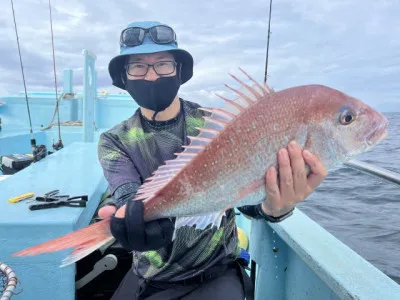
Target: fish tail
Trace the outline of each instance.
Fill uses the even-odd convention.
[[[35,256],[44,253],[48,253],[55,252],[71,248],[74,248],[71,254],[63,260],[61,267],[66,266],[80,260],[101,247],[113,243],[115,240],[110,231],[110,217],[101,221],[65,235],[37,245],[33,246],[12,254],[12,256]]]
[[[112,244],[115,240],[114,236],[110,236],[105,238],[100,238],[94,239],[89,242],[87,242],[84,246],[76,248],[72,253],[65,258],[60,266],[61,267],[63,267],[69,265],[78,261],[100,248],[106,248]]]

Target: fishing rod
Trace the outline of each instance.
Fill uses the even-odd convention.
[[[31,118],[30,112],[29,103],[27,95],[27,91],[26,87],[24,71],[22,61],[20,49],[18,34],[15,16],[14,8],[13,4],[13,0],[11,0],[12,9],[13,13],[14,24],[15,28],[16,36],[20,61],[20,65],[23,79],[23,83],[25,92],[25,96],[28,113],[30,127],[31,143],[32,146],[36,145],[36,143],[33,132]]]
[[[41,145],[37,146],[32,127],[32,124],[29,103],[28,98],[25,78],[22,60],[22,56],[21,54],[19,40],[16,22],[13,0],[11,0],[11,4],[12,8],[14,23],[17,43],[20,61],[20,64],[22,75],[26,101],[30,127],[31,145],[33,152],[34,161],[38,161],[44,158],[47,154],[47,150],[45,145]]]
[[[56,109],[58,121],[58,136],[59,138],[57,143],[52,142],[54,143],[53,144],[52,146],[55,151],[62,149],[64,147],[63,144],[61,136],[60,122],[59,109],[59,100],[57,90],[57,84],[56,67],[55,60],[54,39],[53,34],[52,17],[52,13],[50,0],[49,1],[50,22],[51,32],[52,43],[53,61],[53,68],[55,83],[56,104]]]
[[[265,84],[267,80],[268,64],[269,49],[270,33],[271,16],[272,8],[272,0],[270,0],[269,18],[268,31],[267,43],[266,56],[265,71],[264,82]]]

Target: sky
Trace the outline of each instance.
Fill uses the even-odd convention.
[[[180,94],[183,98],[205,105],[212,105],[221,101],[215,94],[227,95],[226,83],[237,87],[229,72],[245,79],[237,67],[242,68],[258,81],[262,82],[264,78],[268,30],[269,0],[238,1],[234,0],[203,1],[153,0],[140,1],[124,0],[113,1],[99,0],[51,0],[58,86],[61,90],[63,69],[73,69],[75,91],[82,91],[83,58],[82,51],[86,48],[97,55],[98,88],[107,90],[111,93],[122,93],[121,89],[112,86],[108,71],[108,61],[119,53],[119,34],[131,21],[156,20],[172,26],[176,32],[179,45],[194,56],[194,77],[180,88]],[[382,111],[400,111],[400,17],[400,0],[275,0],[272,5],[272,12],[268,70],[268,82],[276,91],[302,84],[324,84],[353,96]],[[54,80],[50,22],[48,0],[14,0],[17,27],[28,92],[39,91],[54,91]],[[0,29],[0,96],[23,92],[23,85],[13,18],[10,0],[2,0],[0,4]]]

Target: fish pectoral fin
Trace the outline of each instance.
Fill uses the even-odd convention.
[[[265,185],[265,179],[266,178],[262,177],[241,188],[238,193],[236,198],[228,204],[225,208],[220,211],[205,215],[189,217],[181,217],[177,218],[175,224],[175,228],[172,239],[174,240],[176,236],[176,231],[180,228],[186,226],[194,226],[198,229],[205,229],[209,225],[216,226],[218,230],[219,226],[220,227],[223,216],[225,216],[227,210],[235,206],[235,204],[248,195],[256,191]]]
[[[199,216],[187,217],[180,217],[176,218],[175,227],[172,240],[174,240],[176,236],[176,232],[179,228],[187,226],[193,226],[197,229],[199,229],[204,230],[207,226],[211,224],[211,228],[215,226],[218,230],[221,224],[222,220],[222,219],[225,214],[225,212],[217,212],[209,214]]]

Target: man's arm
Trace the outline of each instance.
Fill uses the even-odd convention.
[[[136,194],[136,193],[140,186],[137,182],[133,182],[129,183],[126,183],[122,185],[117,188],[112,196],[114,203],[115,204],[117,208],[119,208],[125,204],[130,200],[133,199]]]
[[[127,201],[133,198],[141,184],[141,178],[133,162],[117,138],[109,134],[102,133],[100,137],[98,148],[98,158],[103,170],[104,175],[109,185],[109,187],[114,203],[118,208],[127,203]]]
[[[142,200],[131,201],[134,197],[141,184],[141,178],[133,162],[120,144],[118,139],[102,133],[100,140],[98,150],[99,159],[109,186],[116,208],[111,206],[103,207],[98,211],[101,218],[111,217],[110,228],[112,234],[121,244],[126,250],[130,251],[134,250],[141,251],[145,251],[157,249],[168,244],[172,241],[172,237],[174,228],[173,222],[169,219],[159,219],[145,223],[143,215],[144,207]],[[127,214],[122,217],[113,216],[117,209],[122,207],[126,210]]]

